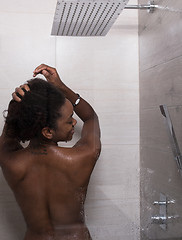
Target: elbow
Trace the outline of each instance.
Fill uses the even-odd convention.
[[[94,148],[92,153],[93,155],[93,159],[94,157],[95,161],[97,161],[101,153],[101,150],[102,146],[100,141],[98,141],[98,142]]]

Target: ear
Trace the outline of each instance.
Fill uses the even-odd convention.
[[[42,132],[42,134],[45,138],[50,139],[54,138],[53,137],[53,135],[54,131],[48,127],[44,127],[41,132]]]

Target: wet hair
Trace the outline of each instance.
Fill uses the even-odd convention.
[[[41,131],[44,127],[48,127],[52,129],[56,130],[56,121],[61,115],[59,109],[64,105],[65,101],[65,96],[60,90],[50,83],[46,81],[39,78],[35,78],[28,81],[28,86],[29,84],[30,91],[26,91],[24,96],[22,98],[21,102],[16,102],[15,100],[11,100],[9,107],[7,116],[5,117],[6,127],[6,133],[9,137],[18,139],[20,141],[26,141],[36,137],[40,136]]]

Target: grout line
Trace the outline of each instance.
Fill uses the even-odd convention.
[[[140,108],[140,111],[153,110],[158,109],[159,108],[159,104],[158,106],[155,106],[147,108]],[[182,107],[182,105],[167,105],[168,108],[171,108]],[[162,105],[162,104],[161,103],[161,105]]]
[[[143,73],[149,70],[151,70],[161,66],[169,63],[180,58],[182,58],[182,56],[180,55],[176,57],[174,57],[164,62],[159,63],[146,69],[142,71],[138,71],[141,73]]]
[[[56,56],[57,48],[57,39],[55,35],[55,54],[54,52],[55,56],[55,63],[54,65],[56,68],[57,64],[57,54]]]
[[[170,154],[168,153],[172,154],[172,151],[170,147],[168,151],[168,149],[160,149],[155,146],[151,146],[147,145],[141,143],[140,146],[141,144],[141,150],[145,148],[146,149],[154,150],[156,152],[160,152],[167,153]]]

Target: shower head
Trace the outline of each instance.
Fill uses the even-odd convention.
[[[62,36],[105,36],[108,32],[120,14],[125,7],[129,0],[57,0],[57,4],[54,18],[51,35]]]

